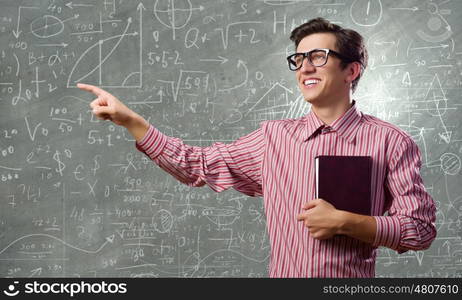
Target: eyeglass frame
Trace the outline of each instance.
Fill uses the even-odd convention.
[[[303,65],[303,61],[307,58],[309,63],[313,66],[316,67],[320,67],[324,66],[327,62],[329,57],[329,54],[334,54],[332,55],[336,56],[343,61],[348,63],[356,61],[351,59],[350,59],[343,55],[333,50],[326,48],[316,48],[306,52],[297,52],[290,55],[286,58],[288,62],[289,68],[289,70],[294,71],[296,71],[300,69]],[[311,53],[315,52],[316,51],[320,51],[320,50],[325,52],[326,53],[326,57],[325,62],[321,65],[314,65],[311,61],[310,57]],[[291,68],[291,58],[302,53],[303,57],[302,62],[298,68],[294,69]]]

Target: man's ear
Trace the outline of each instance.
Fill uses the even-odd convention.
[[[361,64],[358,62],[352,62],[347,65],[346,70],[347,73],[346,82],[351,83],[360,75],[361,71]]]

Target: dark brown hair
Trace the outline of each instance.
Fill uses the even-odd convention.
[[[295,43],[295,47],[298,47],[298,45],[303,38],[314,33],[331,33],[335,35],[336,39],[336,45],[338,52],[352,61],[358,61],[361,65],[361,70],[359,75],[352,83],[352,91],[354,92],[361,77],[367,65],[368,57],[367,50],[365,46],[363,37],[357,32],[353,30],[343,28],[340,26],[332,23],[323,18],[315,18],[297,27],[291,32],[290,39]],[[341,63],[341,68],[345,69],[349,62],[343,61]]]

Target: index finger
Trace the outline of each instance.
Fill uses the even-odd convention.
[[[302,208],[306,210],[311,208],[315,206],[316,206],[317,202],[314,200],[310,200],[312,201],[309,201],[304,204],[303,204]]]
[[[105,92],[104,90],[98,87],[92,85],[79,83],[78,82],[77,87],[81,89],[92,93],[98,96],[100,96],[104,94]]]

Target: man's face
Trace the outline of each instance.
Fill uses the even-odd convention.
[[[305,100],[318,106],[324,106],[339,102],[349,95],[350,85],[347,81],[348,72],[348,68],[342,70],[340,63],[340,59],[330,53],[326,64],[320,67],[314,67],[308,62],[308,58],[305,58],[301,68],[296,71],[296,78],[300,89],[303,95]],[[335,35],[328,33],[316,33],[304,37],[300,42],[297,48],[296,52],[307,52],[316,48],[327,48],[339,52],[335,45],[336,41]],[[318,82],[308,84],[308,79],[314,79]]]

